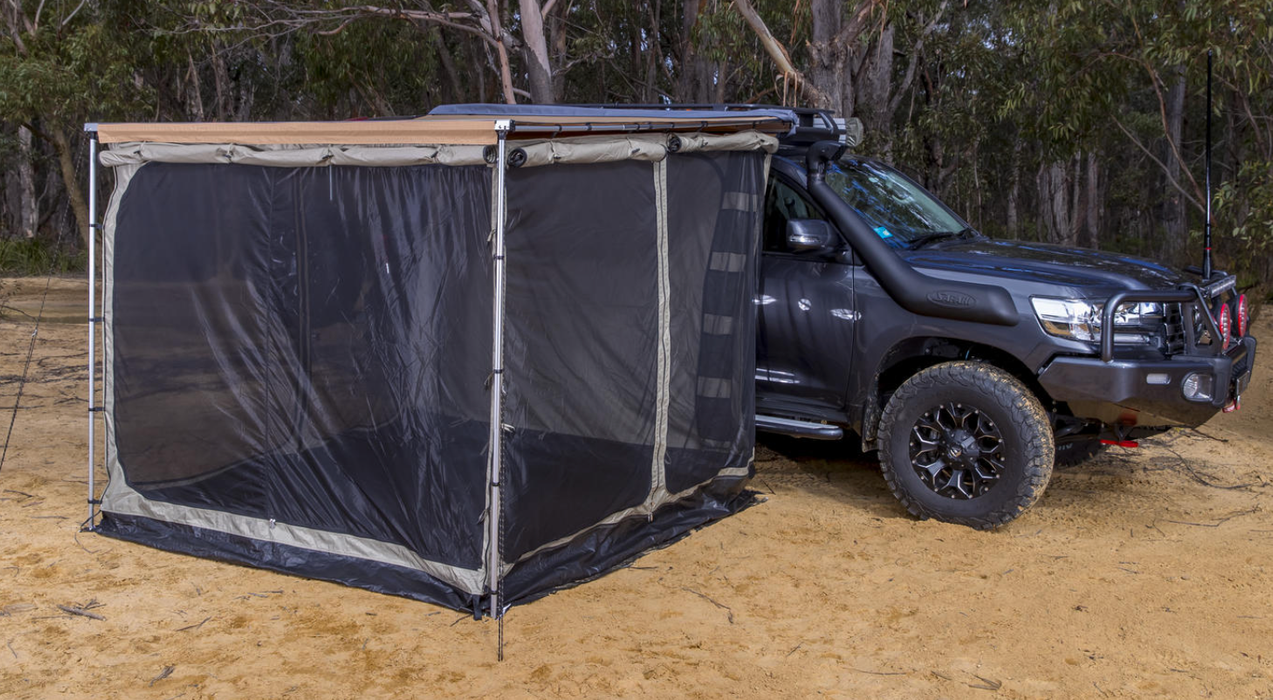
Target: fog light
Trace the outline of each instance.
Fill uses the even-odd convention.
[[[1146,376],[1146,383],[1153,385],[1165,385],[1170,384],[1171,380],[1170,375],[1166,373],[1151,373]]]
[[[1186,376],[1182,383],[1182,393],[1187,400],[1199,402],[1212,401],[1214,380],[1211,374],[1198,373],[1194,372]]]
[[[1249,319],[1249,312],[1246,299],[1244,294],[1240,294],[1236,303],[1236,315],[1237,335],[1244,338],[1247,334]]]

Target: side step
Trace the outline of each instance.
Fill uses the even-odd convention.
[[[775,433],[800,438],[823,440],[840,440],[843,436],[843,430],[838,426],[815,422],[761,415],[757,415],[755,419],[756,430],[760,432]]]

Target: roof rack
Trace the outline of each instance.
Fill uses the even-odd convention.
[[[825,140],[836,140],[845,142],[848,137],[848,129],[845,120],[836,116],[832,110],[804,107],[790,107],[768,104],[732,103],[657,103],[641,104],[614,103],[610,104],[578,104],[573,106],[597,108],[617,108],[651,110],[678,111],[708,110],[715,111],[735,111],[764,109],[789,111],[797,117],[797,124],[791,133],[778,139],[784,145],[806,145]]]

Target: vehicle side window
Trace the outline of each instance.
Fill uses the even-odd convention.
[[[777,178],[771,178],[768,185],[766,197],[764,248],[765,252],[793,252],[788,247],[786,241],[787,222],[792,219],[826,219],[815,206],[794,189]]]

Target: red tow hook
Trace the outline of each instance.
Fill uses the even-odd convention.
[[[1139,447],[1139,443],[1137,441],[1127,440],[1118,440],[1100,439],[1099,442],[1104,445],[1109,445],[1127,448],[1135,448]]]
[[[1223,413],[1231,413],[1236,411],[1241,408],[1240,400],[1240,396],[1235,398],[1225,405],[1223,409]]]

